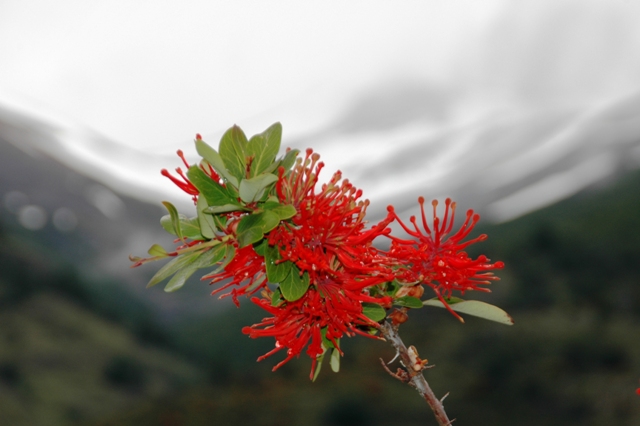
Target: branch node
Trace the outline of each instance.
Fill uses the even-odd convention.
[[[386,372],[390,374],[393,377],[404,383],[406,383],[410,384],[411,378],[408,373],[400,368],[399,367],[395,373],[390,370],[387,366],[387,365],[381,357],[380,359],[381,365],[382,365]]]

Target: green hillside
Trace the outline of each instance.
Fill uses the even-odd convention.
[[[45,425],[49,426],[75,424],[83,421],[99,419],[135,405],[150,398],[171,394],[186,384],[197,381],[198,371],[194,366],[163,350],[141,344],[131,332],[96,315],[57,295],[41,293],[15,306],[0,312],[0,385],[3,389],[0,405],[3,425]]]
[[[200,381],[200,370],[168,348],[167,339],[151,315],[151,311],[110,280],[90,280],[80,275],[76,267],[67,263],[58,255],[44,249],[34,239],[18,238],[6,228],[0,235],[0,396],[0,425],[48,426],[86,424],[135,406],[143,401],[170,394]]]

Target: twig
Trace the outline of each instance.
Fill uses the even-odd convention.
[[[393,377],[404,383],[412,385],[411,382],[411,378],[406,371],[400,368],[398,368],[396,373],[392,372],[387,366],[387,364],[381,357],[380,359],[381,363],[384,369]]]
[[[429,405],[434,413],[437,421],[440,426],[450,426],[452,422],[448,418],[441,400],[437,398],[431,389],[421,371],[426,368],[426,362],[417,357],[417,353],[413,347],[409,349],[405,346],[398,333],[398,327],[386,321],[381,326],[381,331],[386,340],[391,343],[400,355],[401,361],[405,367],[406,371],[399,369],[398,373],[394,373],[382,362],[387,372],[399,380],[409,384],[417,390]]]

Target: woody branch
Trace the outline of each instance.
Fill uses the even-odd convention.
[[[422,396],[431,408],[440,426],[449,426],[452,422],[448,417],[445,411],[442,401],[436,397],[423,375],[422,370],[426,368],[426,363],[419,358],[413,347],[408,349],[403,342],[398,333],[398,326],[385,321],[381,326],[381,331],[386,340],[391,343],[398,353],[402,362],[406,369],[406,374],[399,376],[387,370],[398,379],[405,381],[416,389]]]

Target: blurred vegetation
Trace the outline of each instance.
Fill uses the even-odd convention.
[[[232,308],[208,317],[195,315],[164,329],[147,306],[106,278],[100,283],[81,276],[74,265],[64,263],[48,251],[39,251],[36,242],[17,238],[7,228],[0,231],[0,414],[11,425],[327,425],[435,425],[431,413],[415,391],[384,373],[378,358],[392,359],[392,347],[370,338],[344,339],[345,354],[339,375],[325,367],[315,383],[309,382],[309,359],[294,360],[275,373],[269,371],[281,358],[280,354],[257,364],[254,360],[273,346],[271,340],[250,340],[239,331],[264,315],[246,299],[239,310]],[[445,401],[448,413],[461,425],[640,425],[640,401],[634,392],[640,377],[640,196],[640,173],[635,172],[607,188],[594,189],[509,223],[477,229],[489,234],[489,240],[475,249],[507,264],[491,294],[466,294],[505,308],[515,319],[513,328],[468,317],[463,326],[442,309],[413,310],[410,321],[400,328],[405,343],[415,345],[421,356],[436,366],[425,373],[438,396],[452,391]]]

